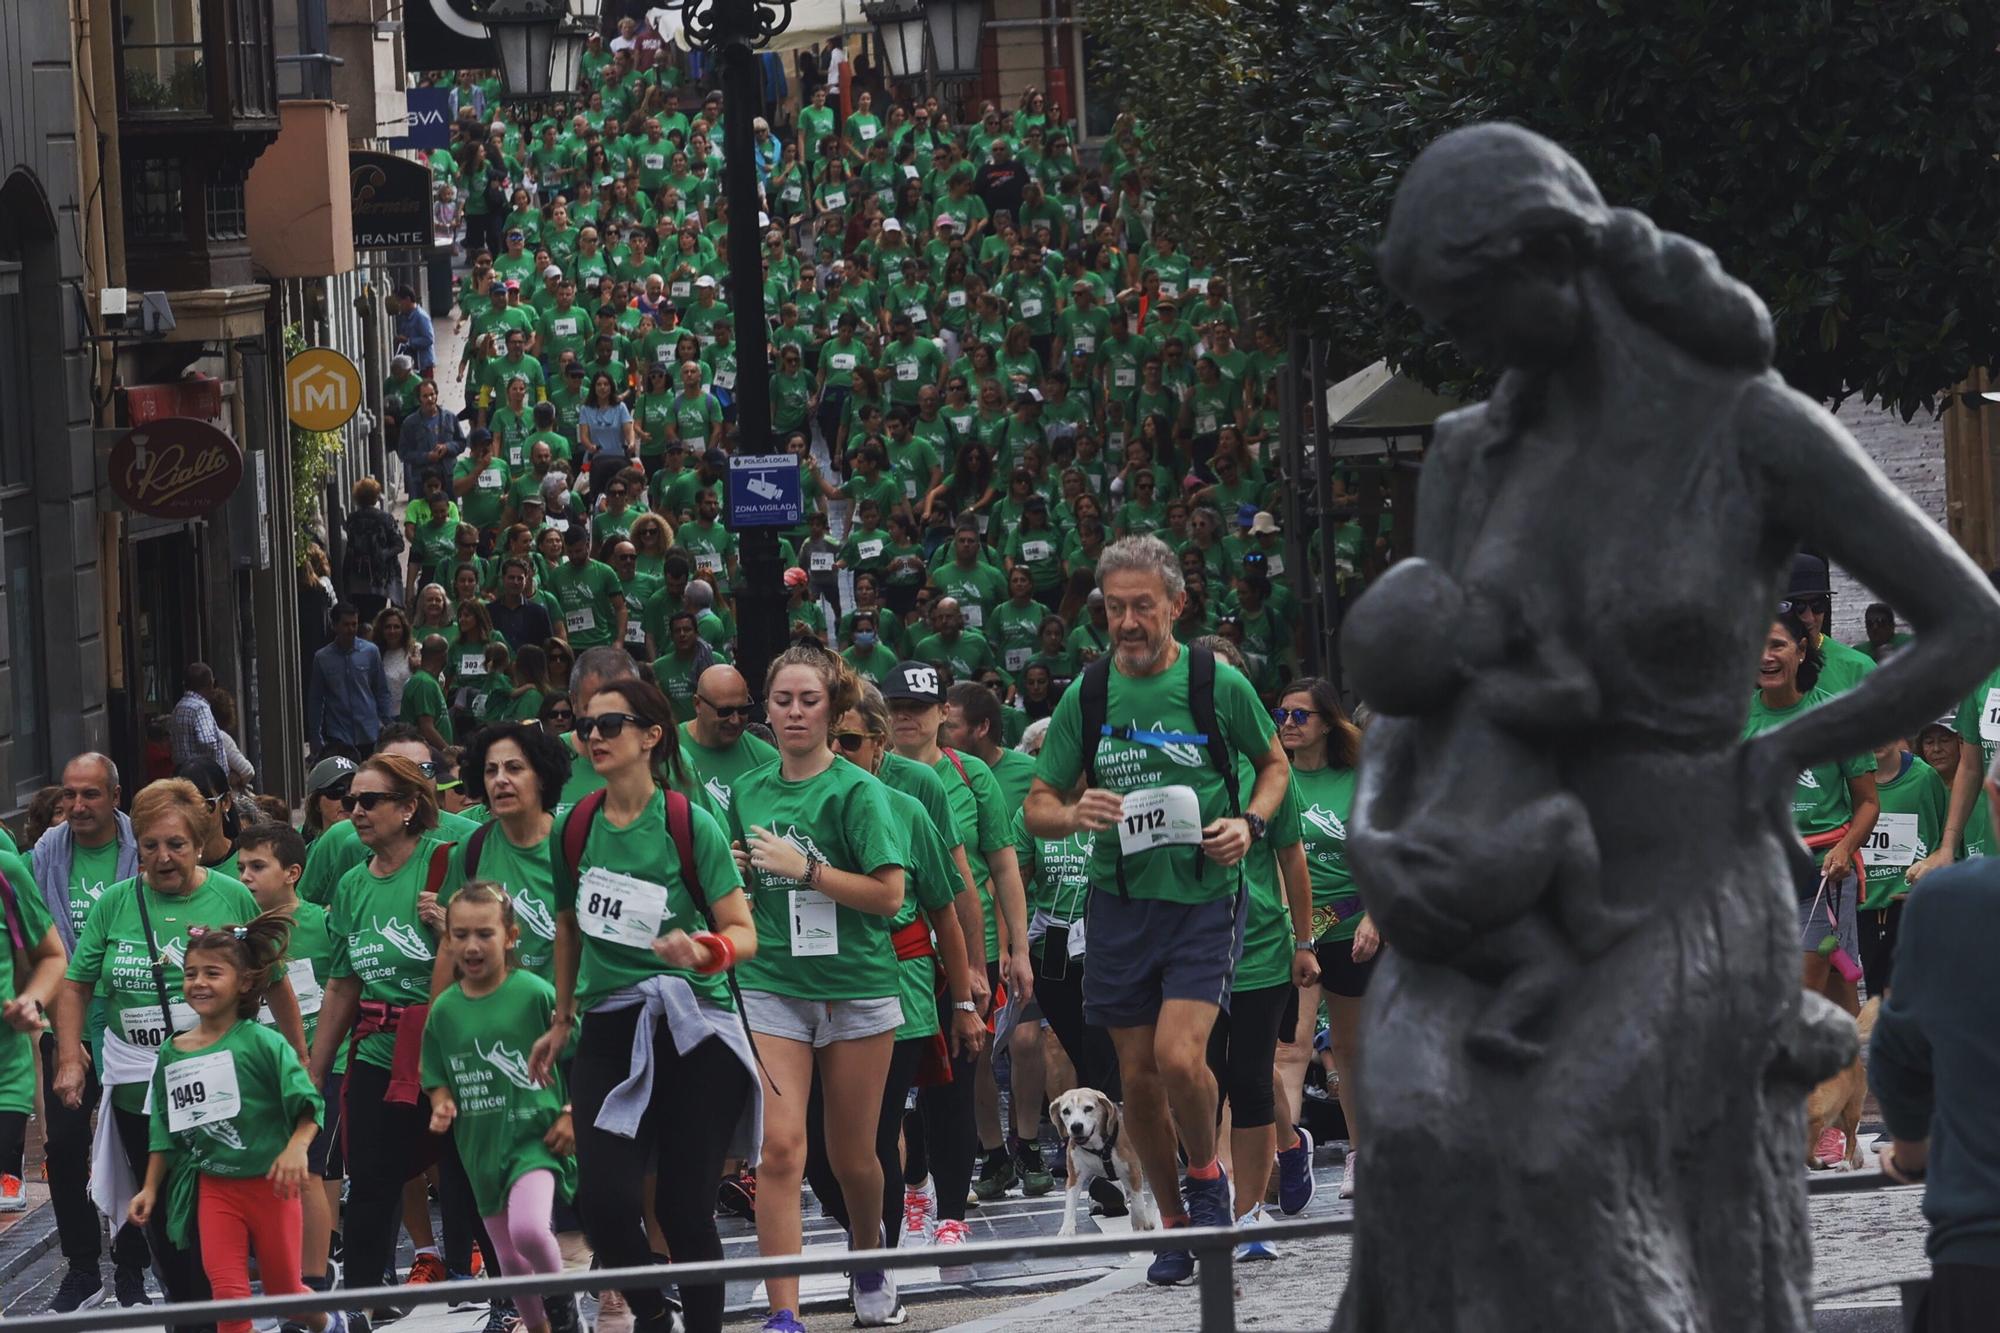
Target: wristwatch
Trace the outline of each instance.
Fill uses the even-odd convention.
[[[1295,952],[1299,951],[1316,952],[1316,942],[1309,938],[1295,938]]]
[[[1267,830],[1267,821],[1261,816],[1253,812],[1246,812],[1243,817],[1248,827],[1251,841],[1261,840],[1265,835]]]
[[[953,1007],[956,1010],[972,1013],[976,1015],[978,1011],[977,1006],[974,1001],[968,999],[954,1002]]]

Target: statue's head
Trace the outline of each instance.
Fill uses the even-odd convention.
[[[1556,144],[1519,126],[1495,123],[1470,126],[1443,135],[1420,154],[1398,188],[1380,261],[1386,284],[1450,337],[1472,362],[1494,368],[1555,364],[1566,359],[1580,328],[1583,304],[1577,288],[1579,268],[1611,214],[1582,165]]]
[[[1463,632],[1469,603],[1461,586],[1432,561],[1411,557],[1393,564],[1351,607],[1341,626],[1341,654],[1347,681],[1373,710],[1387,716],[1414,716],[1440,711],[1455,697],[1465,680]]]
[[[1386,285],[1452,340],[1470,362],[1491,369],[1552,369],[1568,361],[1586,325],[1586,277],[1595,270],[1627,315],[1705,362],[1759,372],[1770,364],[1773,339],[1768,313],[1754,293],[1722,271],[1710,250],[1659,228],[1637,211],[1608,207],[1586,170],[1558,144],[1516,125],[1484,123],[1453,130],[1421,152],[1399,186],[1378,258]]]

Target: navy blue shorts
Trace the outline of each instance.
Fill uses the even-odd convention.
[[[1089,896],[1085,916],[1088,966],[1084,974],[1083,1005],[1086,1022],[1109,1029],[1155,1025],[1163,1000],[1195,1000],[1228,1010],[1234,971],[1242,952],[1245,917],[1241,890],[1228,898],[1197,904],[1120,897],[1115,890],[1095,889]]]

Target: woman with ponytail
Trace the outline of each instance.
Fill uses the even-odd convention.
[[[257,916],[246,925],[194,926],[187,931],[182,992],[198,1023],[163,1044],[152,1079],[146,1181],[129,1205],[130,1221],[144,1227],[163,1213],[166,1233],[180,1247],[193,1243],[198,1225],[200,1256],[213,1296],[220,1301],[250,1297],[249,1260],[253,1248],[264,1295],[304,1294],[301,1277],[302,1191],[309,1184],[308,1150],[323,1120],[324,1105],[295,1049],[273,1029],[254,1021],[287,948],[291,925],[288,913],[278,910]],[[301,1317],[314,1333],[345,1329],[344,1316],[316,1312]],[[251,1320],[221,1320],[217,1333],[251,1333]]]

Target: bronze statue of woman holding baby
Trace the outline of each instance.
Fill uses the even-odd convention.
[[[1444,418],[1425,460],[1413,559],[1396,567],[1354,607],[1342,636],[1349,677],[1378,716],[1368,732],[1349,846],[1365,902],[1389,946],[1368,997],[1360,1087],[1369,1138],[1351,1278],[1334,1327],[1341,1333],[1760,1330],[1796,1333],[1808,1327],[1810,1252],[1802,1167],[1803,1095],[1854,1057],[1852,1020],[1800,984],[1788,801],[1799,768],[1918,731],[2000,660],[2000,598],[1942,532],[1879,474],[1845,430],[1773,372],[1769,314],[1703,247],[1604,202],[1584,169],[1560,147],[1522,128],[1488,123],[1445,134],[1416,160],[1399,188],[1381,258],[1386,284],[1455,341],[1469,362],[1503,372],[1490,401]],[[1916,641],[1854,689],[1782,728],[1741,744],[1756,659],[1795,549],[1824,551],[1910,621]]]

